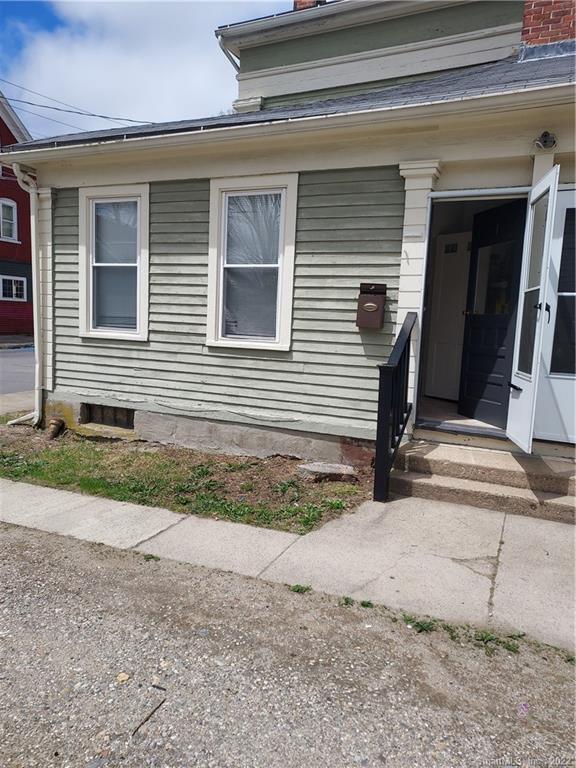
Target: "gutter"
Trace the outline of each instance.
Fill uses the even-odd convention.
[[[32,421],[32,425],[36,427],[40,422],[42,415],[42,363],[41,340],[41,315],[39,281],[39,260],[37,231],[38,227],[38,188],[36,180],[22,169],[18,163],[13,163],[12,169],[21,188],[30,195],[31,251],[33,311],[34,346],[35,364],[34,411],[8,422],[9,425]]]
[[[29,165],[52,161],[54,157],[75,159],[84,156],[128,150],[172,148],[231,140],[264,136],[276,133],[282,134],[336,128],[356,127],[360,125],[373,125],[378,122],[394,122],[418,117],[434,119],[444,116],[479,113],[495,114],[496,109],[523,109],[535,106],[555,106],[561,104],[574,104],[574,83],[563,82],[538,87],[507,90],[478,94],[471,97],[463,95],[449,99],[439,99],[411,104],[386,105],[381,107],[338,112],[275,118],[247,123],[238,123],[212,127],[200,125],[164,133],[126,134],[109,139],[104,137],[97,139],[28,147],[4,148],[4,156]]]

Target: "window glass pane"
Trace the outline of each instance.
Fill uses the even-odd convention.
[[[137,326],[137,267],[130,267],[94,266],[93,271],[93,324],[95,328],[109,328],[135,330]]]
[[[515,251],[513,242],[505,242],[482,247],[478,251],[478,258],[474,310],[474,314],[491,315],[510,314],[512,310],[512,290],[514,271],[514,259]]]
[[[11,279],[2,279],[2,297],[9,299],[13,298],[13,283]]]
[[[14,216],[15,210],[13,206],[2,204],[1,217],[1,236],[7,238],[14,238]]]
[[[551,373],[576,374],[576,296],[559,296],[558,300],[551,365]]]
[[[276,338],[276,318],[278,270],[273,268],[254,268],[246,269],[240,268],[225,268],[224,276],[223,335],[231,337],[238,336],[264,338]]]
[[[533,206],[534,213],[528,278],[526,288],[534,288],[540,286],[542,261],[543,259],[545,234],[548,208],[549,193],[547,191]]]
[[[537,320],[539,311],[536,307],[538,302],[539,288],[531,291],[526,291],[524,295],[519,353],[518,370],[531,375],[534,345]]]
[[[241,195],[227,195],[227,219],[226,264],[278,264],[281,205],[281,193],[269,193],[267,194]]]
[[[23,299],[24,297],[24,282],[21,280],[15,280],[13,283],[14,298]]]
[[[136,263],[137,259],[137,201],[124,201],[122,202],[95,202],[95,262],[100,263]]]
[[[575,209],[571,208],[566,210],[566,216],[563,237],[558,290],[559,293],[572,293],[576,292],[576,247],[575,216]]]

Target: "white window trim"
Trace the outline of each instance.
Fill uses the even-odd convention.
[[[18,219],[17,202],[8,198],[0,198],[0,241],[19,244],[18,238]],[[2,232],[1,211],[1,205],[7,205],[13,209],[13,236],[11,237],[4,236]]]
[[[298,173],[211,179],[210,198],[208,285],[207,312],[207,327],[206,346],[213,347],[290,351],[291,340],[295,246]],[[226,193],[256,192],[282,192],[283,198],[280,238],[281,245],[278,271],[277,318],[277,335],[275,340],[267,338],[231,338],[223,336],[221,331],[223,239],[225,226],[224,215]]]
[[[140,341],[148,341],[149,289],[149,184],[81,188],[79,194],[79,332],[80,337]],[[138,234],[137,295],[137,328],[131,332],[125,329],[98,329],[92,327],[92,289],[93,211],[95,202],[106,202],[112,200],[117,201],[136,200],[138,204],[137,230]]]
[[[27,302],[27,279],[26,277],[10,275],[0,275],[0,300],[4,301],[23,302]],[[4,279],[14,281],[19,281],[23,283],[24,287],[24,298],[10,298],[2,296],[2,282]]]

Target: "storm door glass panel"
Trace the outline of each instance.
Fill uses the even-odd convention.
[[[576,375],[576,253],[575,208],[567,208],[563,236],[560,269],[559,276],[557,306],[551,364],[551,373]]]
[[[277,337],[278,284],[281,241],[280,236],[282,208],[282,194],[278,192],[260,192],[252,194],[226,194],[225,244],[223,264],[223,287],[222,334],[226,337],[273,339]]]
[[[138,235],[138,202],[134,200],[94,202],[93,225],[94,229],[92,275],[93,307],[93,327],[105,329],[133,330],[137,329]]]
[[[15,206],[2,203],[1,208],[1,217],[0,236],[7,239],[15,239]]]
[[[533,204],[533,227],[528,270],[522,296],[522,318],[521,322],[518,367],[519,371],[530,375],[532,371],[533,357],[537,320],[540,309],[539,304],[541,277],[549,199],[548,191]]]

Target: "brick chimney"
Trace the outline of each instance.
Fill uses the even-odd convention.
[[[525,0],[522,35],[522,43],[526,46],[542,45],[561,42],[574,39],[575,35],[575,5],[574,0]]]
[[[295,11],[303,10],[316,7],[317,5],[321,5],[325,3],[325,0],[294,0],[293,9]]]

